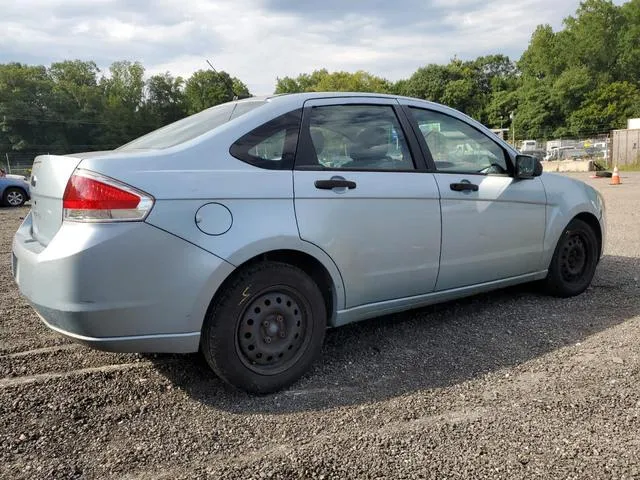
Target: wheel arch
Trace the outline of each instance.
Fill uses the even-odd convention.
[[[558,210],[554,210],[556,214],[550,222],[547,228],[547,232],[545,238],[545,247],[543,264],[545,269],[549,267],[551,261],[559,240],[566,227],[575,219],[579,219],[585,222],[593,229],[598,241],[599,254],[599,258],[602,256],[603,250],[604,233],[600,221],[594,213],[583,209],[577,209],[569,215],[562,215]]]
[[[212,306],[222,291],[240,272],[251,266],[264,261],[276,261],[288,264],[299,268],[312,278],[320,289],[325,302],[325,306],[327,310],[327,326],[334,326],[337,312],[344,304],[344,291],[342,279],[333,262],[328,266],[316,256],[301,249],[291,248],[265,250],[239,263],[234,262],[235,268],[225,279],[215,293],[211,301]]]
[[[589,212],[581,212],[573,217],[571,220],[578,219],[583,221],[589,225],[593,229],[598,241],[598,247],[599,257],[601,257],[603,253],[603,234],[601,225],[599,220],[593,213]]]

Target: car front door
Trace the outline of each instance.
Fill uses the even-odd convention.
[[[419,147],[408,123],[396,100],[376,97],[339,97],[309,100],[305,103],[300,139],[295,160],[294,177],[295,211],[301,238],[322,248],[336,263],[344,282],[347,308],[424,294],[434,290],[438,272],[441,235],[439,196],[434,174],[428,172],[418,153]]]
[[[440,291],[531,274],[545,269],[541,264],[546,217],[546,195],[540,178],[521,180],[514,178],[512,161],[506,149],[479,128],[455,113],[408,104],[405,108],[419,139],[434,172],[441,199],[442,223],[442,246],[440,268],[436,289]]]

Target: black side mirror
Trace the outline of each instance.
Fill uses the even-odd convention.
[[[542,163],[534,156],[518,154],[515,159],[515,177],[518,179],[529,179],[540,176],[543,171]]]

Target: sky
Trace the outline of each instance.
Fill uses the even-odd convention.
[[[13,61],[48,65],[52,62],[71,59],[94,60],[103,71],[116,60],[141,61],[148,75],[166,72],[187,77],[196,70],[208,68],[207,59],[219,70],[223,70],[241,79],[255,96],[274,92],[276,77],[293,76],[319,69],[355,71],[362,69],[393,81],[408,77],[418,68],[429,63],[446,63],[452,58],[471,59],[484,54],[503,53],[517,60],[525,49],[536,25],[548,23],[558,30],[566,16],[575,14],[579,0],[314,0],[310,2],[290,0],[0,0],[0,63]]]

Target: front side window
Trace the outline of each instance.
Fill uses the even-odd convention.
[[[381,170],[414,170],[415,168],[405,137],[393,107],[385,105],[334,105],[311,107],[308,132],[311,138],[312,150],[304,161],[303,167],[317,167],[331,169]]]
[[[410,107],[410,112],[424,138],[438,171],[456,173],[501,174],[508,174],[507,158],[504,150],[486,135],[464,122],[448,115],[434,111],[414,107]]]
[[[291,169],[293,165],[301,119],[301,110],[299,109],[280,116],[260,126],[238,139],[230,148],[230,154],[240,160],[255,166],[268,169]]]

